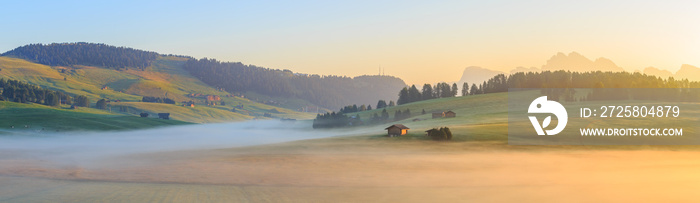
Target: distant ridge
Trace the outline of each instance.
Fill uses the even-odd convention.
[[[675,74],[667,70],[663,70],[652,67],[647,67],[642,71],[644,74],[658,76],[664,78],[673,77],[674,75]]]
[[[700,68],[691,65],[685,64],[684,63],[678,71],[677,71],[675,75],[674,75],[676,79],[687,79],[693,81],[700,81]]]
[[[461,89],[461,85],[465,82],[472,84],[477,83],[477,85],[489,79],[490,79],[499,74],[505,74],[504,72],[492,70],[476,66],[470,66],[466,68],[465,68],[463,72],[463,74],[459,81],[457,83],[459,88],[460,87]]]
[[[527,67],[518,67],[510,71],[510,74],[520,72],[539,72],[544,70],[546,71],[567,70],[577,72],[606,71],[620,72],[625,70],[623,69],[607,58],[599,58],[593,61],[576,52],[572,52],[567,55],[561,52],[559,52],[546,61],[546,63],[539,68],[535,67],[525,68]],[[462,76],[458,82],[460,84],[467,82],[471,84],[476,83],[480,84],[498,74],[505,74],[507,73],[474,66],[470,66],[465,68]]]
[[[700,68],[692,65],[686,64],[682,64],[680,69],[674,73],[670,71],[666,70],[659,69],[654,67],[648,67],[643,70],[644,74],[657,76],[665,79],[666,78],[672,77],[677,80],[687,79],[691,81],[700,81]]]
[[[594,61],[589,59],[577,52],[572,52],[567,55],[559,51],[558,53],[549,58],[541,68],[533,67],[528,68],[524,67],[517,67],[511,70],[510,74],[521,72],[533,72],[548,71],[565,70],[575,72],[591,72],[595,71],[612,72],[624,72],[625,70],[617,65],[612,60],[602,57],[598,58]],[[700,81],[700,68],[687,64],[683,64],[679,70],[675,73],[653,67],[648,67],[640,72],[646,74],[656,76],[663,78],[673,77],[676,79],[687,79],[691,81]],[[464,69],[462,77],[457,83],[462,84],[463,82],[474,83],[481,83],[502,72],[480,67],[471,66]]]
[[[625,71],[610,60],[602,57],[592,61],[584,56],[576,52],[572,52],[567,55],[560,52],[548,59],[546,64],[542,66],[541,70],[547,70],[551,71],[558,70],[568,70],[574,72],[582,72],[599,71],[608,72],[606,71],[618,72]]]

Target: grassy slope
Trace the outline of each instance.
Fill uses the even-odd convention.
[[[118,98],[126,100],[136,100],[140,98],[135,96],[108,90],[101,90],[99,84],[94,84],[83,75],[85,69],[75,69],[75,72],[71,71],[64,73],[59,72],[60,67],[52,67],[33,63],[20,59],[5,57],[0,57],[0,77],[11,79],[18,80],[48,88],[62,91],[77,95],[85,95],[89,97],[94,101],[98,98]],[[95,75],[112,75],[124,76],[113,71],[106,70],[100,74]],[[101,81],[99,78],[95,80]]]
[[[358,140],[371,140],[385,144],[410,144],[415,142],[400,142],[411,140],[429,140],[424,131],[432,128],[446,126],[450,128],[453,133],[453,140],[457,142],[464,141],[484,141],[482,142],[471,142],[467,145],[457,144],[451,146],[456,150],[461,150],[465,148],[484,147],[490,148],[496,146],[517,149],[600,149],[630,150],[645,149],[675,149],[698,150],[697,144],[684,146],[672,145],[661,146],[657,145],[583,145],[579,146],[565,145],[539,146],[535,147],[507,145],[508,137],[508,93],[494,93],[490,94],[428,100],[386,108],[393,120],[394,111],[410,109],[412,117],[405,120],[366,125],[361,127],[375,132],[383,129],[391,124],[400,123],[410,128],[408,136],[388,138],[385,133],[378,134],[372,133],[359,136],[348,137],[347,139]],[[625,126],[645,125],[650,126],[666,125],[671,126],[691,126],[697,123],[700,117],[700,106],[690,103],[681,104],[684,112],[685,118],[660,120],[652,118],[646,119],[635,118],[629,119],[621,119],[594,124],[602,126],[608,124],[612,125]],[[603,105],[628,105],[628,101],[620,101],[616,104],[609,101],[595,102],[590,101],[585,103],[571,103],[565,104],[570,114],[582,107],[587,107]],[[443,118],[431,119],[431,111],[445,111],[451,110],[457,113],[457,118]],[[368,120],[373,113],[381,114],[381,108],[370,111],[348,114],[353,115],[359,114],[364,121]],[[580,122],[578,118],[570,118],[569,123]],[[438,149],[444,152],[446,145],[439,145]],[[421,115],[421,109],[426,109],[426,115]],[[647,106],[658,105],[658,102],[652,102]],[[688,132],[693,133],[692,129],[683,129]],[[419,121],[411,121],[416,118],[422,119]]]
[[[400,123],[405,125],[410,128],[408,136],[404,136],[397,139],[427,139],[424,131],[437,127],[448,126],[453,133],[453,139],[457,141],[506,141],[508,132],[507,127],[508,118],[507,113],[507,93],[495,93],[491,94],[436,99],[417,102],[386,108],[390,115],[391,121],[385,123],[371,124],[365,127],[381,129],[395,123]],[[436,111],[441,112],[451,110],[457,113],[457,118],[442,118],[432,119],[431,112]],[[409,108],[413,117],[399,121],[393,121],[394,113],[397,110],[404,111]],[[382,109],[374,109],[374,110],[357,113],[352,113],[348,115],[358,115],[367,122],[373,113],[381,114]],[[424,108],[426,112],[425,116],[420,113]],[[411,121],[416,118],[421,119],[420,121]],[[384,136],[384,134],[373,136],[378,137]]]
[[[125,103],[121,105],[133,107],[132,115],[142,112],[149,112],[153,113],[166,112],[173,114],[173,118],[189,122],[214,122],[235,121],[260,117],[265,113],[274,112],[269,110],[276,109],[281,113],[272,114],[277,117],[304,119],[313,118],[314,114],[298,112],[254,102],[244,98],[236,97],[224,97],[227,93],[208,86],[192,76],[181,68],[186,59],[174,57],[161,57],[151,66],[143,70],[131,69],[119,71],[110,69],[83,66],[67,67],[52,67],[34,63],[20,59],[5,57],[0,57],[0,77],[18,80],[48,88],[67,92],[76,95],[87,95],[93,103],[101,98],[118,99],[124,101],[139,101],[144,96],[169,97],[179,102],[193,100],[199,104],[195,109],[185,108],[180,106],[163,104],[147,104]],[[227,105],[208,107],[201,105],[203,101],[188,97],[189,93],[198,93],[206,95],[220,95]],[[236,112],[229,111],[236,105],[242,105],[245,107]]]
[[[160,126],[188,124],[185,122],[174,120],[168,120],[144,118],[115,114],[100,110],[87,108],[69,109],[65,107],[52,107],[36,104],[25,104],[12,102],[0,101],[0,128],[7,129],[14,125],[16,130],[32,130],[36,131],[44,129],[50,131],[79,130],[115,130],[136,129]],[[28,129],[24,128],[26,124],[30,127]]]
[[[129,113],[135,114],[143,112],[149,113],[151,117],[157,117],[157,113],[170,113],[170,118],[173,119],[186,121],[190,122],[201,123],[215,122],[236,121],[251,119],[253,118],[252,116],[244,115],[236,113],[232,113],[228,111],[220,109],[207,107],[195,107],[193,108],[189,107],[177,106],[169,104],[150,103],[138,102],[121,102],[113,104],[112,105],[113,110],[118,109],[114,107],[123,106],[129,107]]]

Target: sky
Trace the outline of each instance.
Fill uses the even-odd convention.
[[[28,1],[4,1],[0,11],[3,28],[0,32],[0,52],[8,51],[16,47],[33,43],[74,42],[91,42],[130,47],[167,54],[189,55],[198,58],[205,57],[278,69],[289,69],[296,72],[326,75],[376,75],[380,66],[387,75],[397,76],[412,84],[457,81],[465,67],[476,66],[507,72],[516,67],[540,67],[552,56],[559,52],[578,52],[592,60],[602,56],[609,59],[630,72],[651,66],[675,72],[683,64],[700,65],[700,1],[414,1],[138,1]]]

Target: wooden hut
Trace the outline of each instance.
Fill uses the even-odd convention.
[[[446,111],[448,112],[444,112],[444,117],[447,118],[452,118],[456,117],[456,113],[452,111]]]
[[[407,127],[401,124],[395,124],[391,126],[390,126],[384,129],[388,131],[388,136],[391,137],[397,136],[406,135],[408,131],[410,128]]]
[[[444,117],[444,112],[433,112],[432,114],[432,118],[440,118]]]

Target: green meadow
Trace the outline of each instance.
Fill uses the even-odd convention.
[[[43,131],[54,132],[58,131],[95,130],[126,130],[148,128],[162,126],[189,124],[188,122],[173,120],[167,120],[152,118],[142,118],[134,116],[110,113],[106,111],[88,108],[69,109],[67,106],[61,107],[49,107],[37,104],[26,104],[4,101],[0,101],[0,128],[5,129],[11,129],[20,131],[24,130],[36,132]]]
[[[382,129],[393,124],[403,124],[411,128],[406,136],[397,137],[396,139],[409,139],[428,140],[425,131],[434,128],[445,127],[449,127],[453,133],[453,141],[496,141],[503,142],[507,141],[507,135],[508,131],[507,124],[508,120],[507,93],[492,93],[494,94],[473,95],[461,97],[444,98],[421,101],[385,108],[390,115],[389,122],[372,123],[368,121],[374,113],[381,115],[382,109],[376,109],[355,113],[347,114],[351,116],[358,115],[367,124],[362,128]],[[411,113],[411,117],[403,120],[393,121],[395,111],[400,110],[403,112],[408,108]],[[432,112],[443,112],[446,111],[452,111],[456,113],[456,118],[432,118]],[[384,137],[386,134],[378,134],[374,137]],[[427,114],[421,114],[424,109]]]

